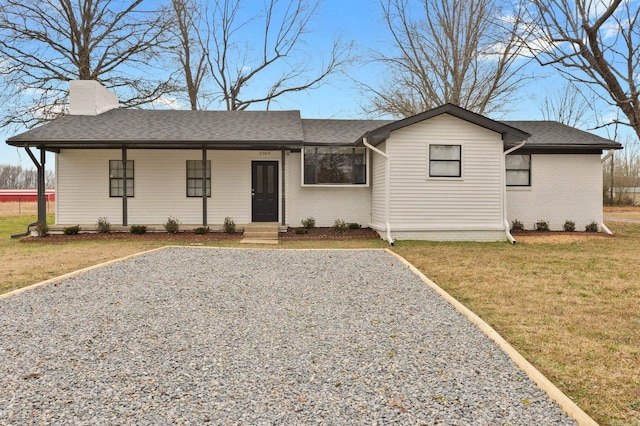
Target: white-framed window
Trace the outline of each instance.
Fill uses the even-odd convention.
[[[303,151],[303,181],[304,185],[366,185],[366,177],[367,173],[366,168],[366,148],[344,147],[305,147]]]
[[[531,186],[531,155],[527,154],[523,155],[515,154],[506,155],[505,161],[506,169],[506,186]]]
[[[203,175],[204,173],[202,160],[187,160],[186,165],[187,174],[186,187],[186,193],[187,197],[202,197],[203,193]],[[211,160],[206,160],[206,191],[207,197],[211,197]]]
[[[109,193],[110,197],[122,197],[124,193],[125,182],[124,181],[124,169],[122,160],[109,160]],[[127,160],[126,165],[126,190],[127,198],[134,197],[134,160]]]
[[[462,145],[429,144],[429,177],[458,178],[462,176]]]

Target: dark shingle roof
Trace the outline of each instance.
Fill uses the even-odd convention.
[[[392,120],[351,120],[329,119],[303,119],[302,124],[304,135],[304,143],[310,144],[352,143],[359,139],[363,134],[392,122]]]
[[[553,121],[502,121],[506,124],[530,133],[531,137],[526,142],[526,146],[532,149],[537,148],[576,148],[580,147],[598,149],[619,149],[622,147],[619,143],[609,140],[588,132]]]
[[[175,141],[233,142],[266,141],[293,141],[302,143],[303,137],[299,111],[204,111],[115,109],[96,116],[67,116],[21,134],[9,139],[10,142],[29,141],[39,142],[54,141]]]
[[[386,125],[372,131],[365,135],[370,143],[377,145],[388,138],[391,132],[440,115],[447,114],[499,133],[502,135],[502,140],[507,144],[518,143],[526,139],[530,136],[527,132],[504,123],[496,121],[453,104],[448,103],[438,107],[400,120],[394,121]]]
[[[197,148],[204,146],[227,148],[277,148],[284,147],[297,148],[304,144],[362,144],[363,135],[368,137],[370,142],[376,144],[386,139],[392,131],[441,114],[450,114],[503,134],[503,139],[507,148],[515,145],[526,138],[526,144],[522,151],[539,152],[596,151],[604,149],[620,149],[621,145],[607,139],[556,122],[546,121],[494,121],[451,104],[401,120],[366,120],[300,119],[300,111],[203,111],[115,109],[96,116],[66,116],[10,138],[7,143],[14,146],[43,145],[52,150],[68,147],[117,147],[126,144],[131,148],[146,147]]]

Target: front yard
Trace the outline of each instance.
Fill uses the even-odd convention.
[[[599,423],[611,425],[640,425],[640,283],[640,225],[610,222],[610,228],[617,236],[608,238],[573,238],[563,243],[543,238],[512,246],[506,243],[453,243],[399,242],[394,249],[491,325],[543,373]],[[165,245],[193,244],[192,240],[166,239],[138,239],[50,243],[45,242],[23,243],[8,238],[10,234],[24,230],[33,217],[0,217],[0,293],[97,263]],[[329,248],[388,247],[384,241],[378,239],[342,241],[283,241],[277,248]],[[237,239],[205,243],[217,246],[239,246]],[[624,214],[640,217],[638,209]]]

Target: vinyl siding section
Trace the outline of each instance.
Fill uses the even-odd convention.
[[[396,231],[428,230],[433,231],[495,231],[504,229],[502,211],[502,172],[503,164],[501,135],[452,116],[444,114],[393,132],[387,142],[387,152],[391,158],[391,227]],[[429,144],[451,144],[462,145],[462,178],[429,178]]]
[[[121,159],[121,151],[113,150],[62,150],[56,157],[57,183],[56,224],[74,225],[79,224],[95,224],[99,217],[106,217],[114,224],[122,222],[122,199],[109,197],[109,159]]]
[[[290,153],[287,158],[287,183],[287,223],[293,227],[301,226],[301,220],[312,217],[316,220],[316,226],[323,227],[332,226],[335,220],[339,219],[368,226],[371,219],[371,188],[366,186],[339,187],[307,186],[302,187],[301,153]]]
[[[163,224],[169,216],[174,216],[184,224],[202,224],[202,199],[186,197],[186,160],[201,160],[203,153],[199,150],[127,150],[127,158],[134,161],[134,179],[135,197],[128,199],[128,224]],[[112,224],[122,224],[122,199],[109,197],[109,178],[108,161],[121,159],[121,150],[64,150],[57,155],[58,191],[57,224],[91,224],[96,222],[98,217],[107,216]],[[280,151],[207,151],[207,159],[211,161],[212,173],[212,196],[208,200],[207,224],[222,224],[226,216],[233,217],[236,223],[241,224],[251,222],[251,160],[280,161]]]
[[[584,231],[586,225],[594,221],[600,225],[603,219],[602,180],[602,168],[600,155],[594,154],[585,155],[575,154],[562,155],[558,154],[549,155],[533,154],[531,158],[531,187],[507,187],[507,215],[510,223],[516,219],[522,222],[526,229],[533,229],[537,221],[548,221],[551,230],[562,230],[566,219],[576,222],[576,230]]]

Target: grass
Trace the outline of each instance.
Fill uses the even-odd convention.
[[[620,218],[636,220],[640,220],[640,210],[638,207],[626,206],[621,206],[619,207],[605,207],[604,212],[604,216],[611,218]]]
[[[513,246],[506,243],[460,243],[398,242],[394,250],[409,260],[434,281],[484,319],[564,392],[599,423],[606,425],[640,425],[640,263],[636,260],[640,249],[640,224],[618,224],[609,226],[616,234],[615,238],[594,237],[579,233],[567,241],[541,238]],[[22,216],[0,217],[0,293],[101,262],[169,244],[177,245],[176,240],[134,240],[78,241],[54,244],[45,242],[25,243],[9,239],[9,234],[23,231],[34,218]],[[287,249],[388,247],[383,240],[353,240],[349,241],[284,241],[277,247]],[[239,247],[238,240],[211,241],[211,245]]]

